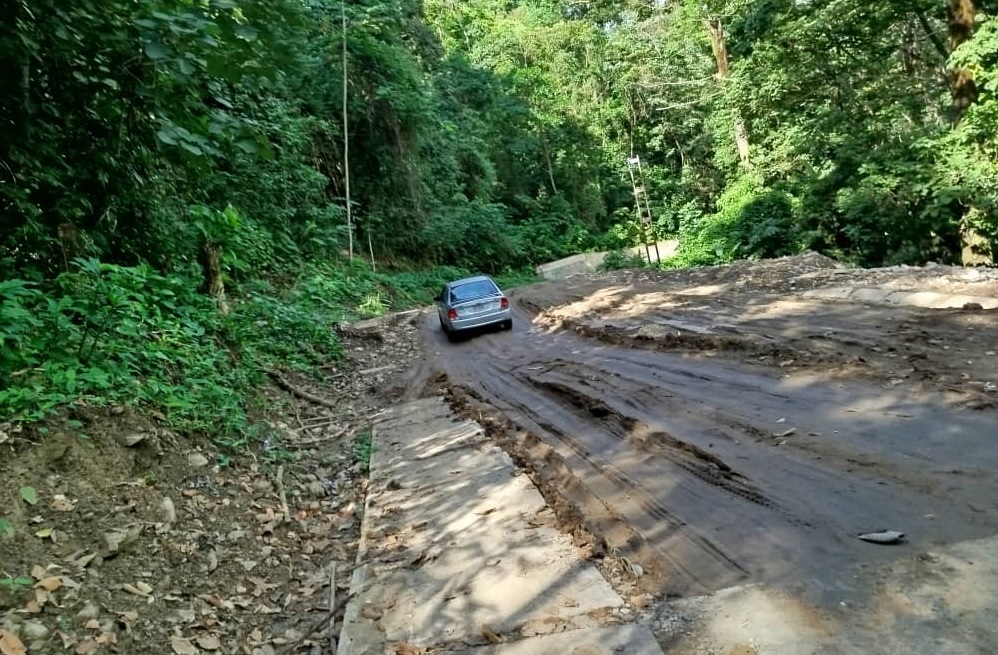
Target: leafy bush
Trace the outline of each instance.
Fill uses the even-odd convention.
[[[643,268],[649,264],[641,254],[629,254],[622,250],[613,250],[606,253],[600,268],[602,270],[608,271],[626,269]]]
[[[42,420],[76,401],[92,405],[125,404],[160,412],[174,429],[207,432],[224,441],[251,428],[246,405],[269,368],[283,367],[308,370],[343,356],[333,325],[342,320],[428,303],[445,281],[470,274],[450,266],[415,272],[376,273],[360,259],[322,267],[314,266],[283,289],[260,279],[245,283],[228,316],[219,313],[212,299],[197,292],[199,280],[191,275],[158,273],[147,265],[128,267],[77,259],[74,272],[65,273],[45,287],[17,279],[0,282],[0,378],[8,382],[0,391],[0,415],[25,424]]]
[[[209,299],[196,293],[194,281],[178,276],[161,276],[146,266],[124,267],[79,259],[76,272],[62,274],[44,293],[15,280],[3,286],[0,335],[16,344],[17,359],[6,357],[0,362],[0,375],[14,382],[0,391],[0,413],[22,422],[39,421],[65,404],[79,401],[96,405],[122,403],[146,406],[162,412],[173,426],[185,429],[234,430],[246,424],[240,396],[254,381],[254,371],[238,365],[238,354],[231,353],[225,341],[225,323]]]
[[[738,256],[760,258],[781,256],[793,251],[798,240],[791,199],[784,193],[767,188],[757,176],[743,176],[728,186],[718,201],[718,210],[713,214],[697,218],[685,216],[680,220],[680,246],[676,255],[662,264],[667,267],[720,264],[730,262]]]

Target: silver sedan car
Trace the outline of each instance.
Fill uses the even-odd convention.
[[[440,294],[435,298],[441,327],[451,341],[466,330],[495,326],[507,330],[512,329],[512,317],[508,299],[495,282],[488,276],[475,276],[450,282],[444,286]]]

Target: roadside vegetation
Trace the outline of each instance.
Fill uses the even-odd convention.
[[[271,368],[318,371],[342,355],[333,324],[424,303],[447,277],[482,271],[524,281],[537,263],[588,250],[619,250],[651,238],[680,237],[680,251],[666,266],[711,264],[813,250],[865,266],[929,261],[987,263],[998,231],[998,205],[994,70],[998,40],[991,6],[963,1],[884,3],[619,2],[354,0],[350,2],[109,0],[34,4],[17,0],[0,24],[3,90],[0,98],[0,422],[4,435],[75,405],[132,405],[157,414],[171,427],[238,443],[252,433],[252,401]],[[627,160],[640,155],[653,222],[646,230],[637,223]],[[607,266],[634,266],[637,261],[614,255]]]

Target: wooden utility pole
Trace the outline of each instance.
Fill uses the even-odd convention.
[[[348,231],[349,257],[352,262],[354,255],[352,215],[350,185],[349,154],[348,101],[347,103],[348,81],[347,54],[347,34],[345,4],[345,0],[341,0],[342,51],[342,88],[343,96],[342,111],[343,119],[344,165],[346,212]]]

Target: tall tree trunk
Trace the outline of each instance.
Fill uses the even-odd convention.
[[[975,23],[975,16],[976,12],[974,0],[948,0],[948,28],[950,52],[969,40],[973,34]],[[978,90],[971,71],[961,68],[952,72],[952,104],[954,125],[959,122],[966,111],[978,98]]]
[[[229,314],[229,309],[226,299],[221,264],[223,250],[221,245],[211,242],[207,242],[202,247],[199,258],[201,263],[204,278],[203,283],[203,291],[215,299],[222,314]]]
[[[994,261],[992,244],[973,224],[973,217],[978,211],[971,207],[964,212],[960,222],[961,248],[961,257],[963,266],[992,265]],[[949,45],[951,52],[971,39],[974,31],[976,10],[974,0],[947,0]],[[952,71],[952,111],[954,127],[960,122],[969,107],[978,100],[978,91],[972,72],[964,67]]]
[[[723,29],[720,19],[711,17],[705,21],[710,37],[717,68],[717,77],[722,86],[730,76],[729,61]],[[743,119],[737,108],[732,108],[733,120],[733,132],[741,166],[746,169],[750,168],[750,144],[747,129]]]

